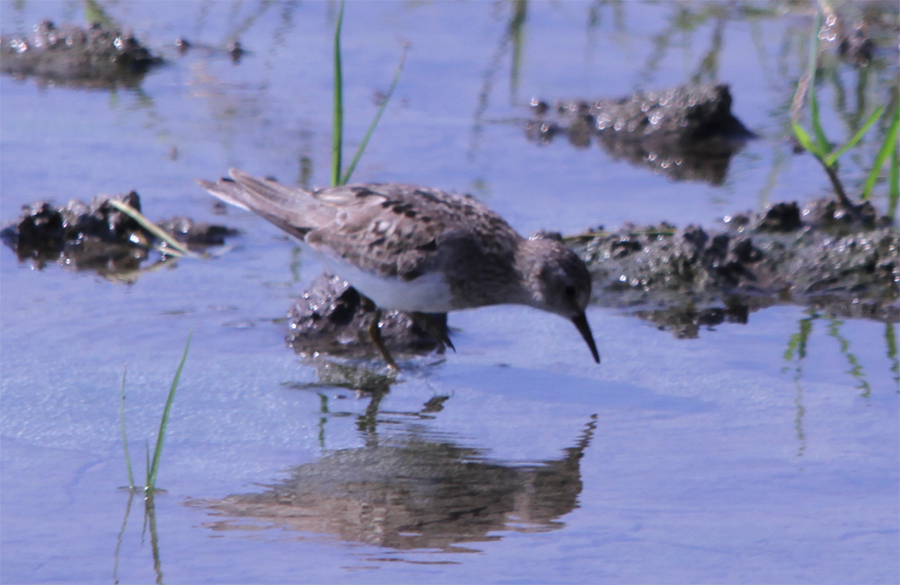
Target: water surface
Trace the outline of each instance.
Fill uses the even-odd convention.
[[[457,353],[408,361],[400,382],[378,400],[338,387],[316,386],[316,367],[284,347],[284,314],[320,268],[266,221],[232,210],[220,217],[193,178],[218,178],[232,165],[291,184],[326,185],[330,153],[331,43],[336,3],[127,2],[101,5],[170,62],[131,90],[80,90],[0,77],[0,220],[11,221],[23,204],[39,199],[67,200],[136,189],[151,219],[183,215],[240,228],[233,249],[209,261],[179,261],[126,284],[52,265],[39,270],[0,250],[2,371],[0,531],[3,582],[569,582],[886,583],[900,580],[898,379],[895,323],[830,318],[796,306],[774,307],[684,340],[616,310],[588,309],[604,362],[597,367],[569,322],[524,307],[496,307],[451,315]],[[813,7],[749,4],[350,2],[343,29],[347,154],[355,148],[389,83],[405,42],[411,46],[399,86],[353,180],[410,182],[476,194],[524,234],[542,228],[572,233],[589,226],[661,221],[712,226],[721,216],[782,200],[805,201],[829,192],[828,179],[810,156],[795,156],[786,138],[793,87],[804,68]],[[724,184],[676,181],[612,158],[597,146],[578,150],[561,139],[540,147],[525,138],[528,101],[619,96],[696,80],[730,83],[736,116],[761,137],[732,159]],[[190,330],[194,337],[170,420],[152,521],[144,528],[142,501],[129,499],[118,417],[121,370],[128,365],[126,416],[136,473],[143,474],[144,440],[153,441],[171,378]],[[896,92],[896,66],[866,72],[843,66],[820,90],[828,135],[845,138],[860,116]],[[83,20],[80,2],[2,2],[2,33],[22,31],[46,16],[60,22]],[[877,132],[841,166],[842,177],[858,186],[877,147]],[[238,36],[248,53],[236,64],[221,49]],[[210,47],[179,56],[173,43],[180,36]]]

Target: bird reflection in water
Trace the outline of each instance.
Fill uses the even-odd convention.
[[[262,527],[280,528],[302,533],[335,535],[342,540],[402,550],[427,549],[455,552],[473,551],[462,544],[500,540],[503,531],[534,532],[554,530],[565,526],[560,518],[576,508],[582,487],[580,461],[596,427],[596,415],[591,417],[572,448],[565,449],[561,458],[530,464],[518,464],[489,459],[484,449],[461,446],[446,434],[436,434],[423,423],[433,414],[407,419],[401,432],[377,433],[377,423],[388,422],[396,430],[399,413],[376,412],[383,393],[375,393],[367,413],[359,415],[357,425],[366,440],[365,446],[326,452],[319,460],[291,468],[289,478],[267,486],[261,493],[231,495],[219,500],[192,500],[189,505],[205,508],[218,519],[205,525],[215,531],[258,530]],[[430,400],[420,415],[435,409]]]

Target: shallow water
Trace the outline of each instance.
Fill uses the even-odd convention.
[[[136,189],[151,219],[183,215],[240,228],[234,248],[209,261],[183,260],[143,274],[130,285],[51,265],[40,271],[0,250],[2,377],[0,508],[0,579],[4,582],[422,582],[897,582],[900,577],[900,426],[895,323],[831,319],[791,305],[752,313],[748,325],[725,324],[686,341],[614,310],[588,309],[604,362],[598,368],[570,323],[523,307],[496,307],[451,315],[457,353],[402,362],[404,374],[379,403],[337,387],[316,387],[316,368],[284,347],[284,312],[320,268],[264,220],[233,210],[219,217],[194,177],[215,178],[232,166],[294,184],[327,184],[330,152],[331,36],[337,4],[130,2],[103,6],[171,62],[131,91],[79,90],[0,78],[0,220],[11,221],[21,205],[38,199],[67,200]],[[752,5],[528,2],[520,37],[509,33],[515,4],[349,2],[343,32],[347,154],[363,134],[407,40],[411,46],[399,87],[353,177],[360,181],[403,181],[474,193],[525,233],[542,228],[571,233],[589,226],[664,221],[713,225],[723,215],[786,199],[805,201],[827,192],[828,180],[810,156],[793,156],[785,138],[793,86],[804,68],[810,11],[751,13]],[[577,150],[561,139],[540,147],[525,139],[528,100],[610,97],[682,83],[696,78],[730,83],[737,117],[760,136],[732,160],[725,183],[677,182],[611,158],[597,146]],[[190,330],[194,337],[170,419],[151,524],[144,528],[142,501],[129,502],[118,416],[122,367],[128,364],[126,415],[136,474],[143,474],[144,440],[152,441],[175,368]],[[858,107],[886,99],[897,69],[876,69],[862,82],[854,69],[844,68],[820,89],[829,137],[844,137]],[[2,33],[24,30],[43,18],[81,21],[81,3],[2,2]],[[235,65],[221,52],[198,50],[179,57],[173,43],[178,36],[220,48],[238,35],[248,53]],[[842,177],[858,185],[877,146],[874,136],[841,165]]]

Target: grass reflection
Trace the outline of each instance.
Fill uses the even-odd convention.
[[[886,323],[885,335],[887,350],[887,357],[891,363],[890,369],[893,374],[893,379],[897,387],[897,392],[900,393],[900,359],[898,359],[898,350],[895,327],[894,323]]]
[[[806,410],[804,405],[803,372],[816,321],[822,321],[827,324],[826,333],[838,343],[838,351],[845,359],[849,367],[845,372],[857,382],[855,388],[859,390],[861,398],[868,399],[872,396],[872,388],[857,353],[853,351],[851,342],[842,330],[845,321],[835,318],[828,318],[810,308],[804,317],[799,320],[797,331],[789,339],[782,359],[787,363],[782,369],[782,373],[787,373],[793,370],[793,380],[796,388],[794,425],[799,445],[797,454],[800,458],[806,450],[806,437],[803,426],[803,421]],[[900,393],[900,360],[898,356],[895,323],[885,322],[884,337],[887,357],[890,363],[890,369],[897,393]]]
[[[785,362],[795,362],[794,379],[796,390],[794,402],[796,411],[795,412],[794,424],[799,444],[797,457],[802,457],[806,448],[806,437],[803,428],[803,420],[806,410],[803,404],[803,391],[801,383],[803,366],[807,355],[807,347],[810,335],[813,329],[813,322],[819,318],[818,314],[808,310],[808,316],[799,321],[799,329],[797,333],[793,334],[789,340],[784,356]],[[786,367],[781,371],[785,372],[790,368]]]
[[[847,372],[858,382],[857,388],[863,391],[861,397],[869,397],[871,394],[871,388],[865,377],[862,366],[854,353],[850,351],[850,343],[848,339],[841,334],[840,328],[844,322],[838,319],[829,319],[828,334],[840,343],[840,352],[848,361],[850,368]]]
[[[806,311],[806,316],[798,321],[798,330],[789,339],[783,358],[785,362],[793,365],[795,383],[799,384],[803,377],[803,369],[808,353],[808,348],[813,332],[815,322],[820,320],[827,323],[826,334],[838,342],[838,351],[848,364],[847,374],[855,380],[857,389],[861,391],[860,397],[869,398],[872,393],[872,388],[857,353],[853,351],[851,341],[847,338],[842,329],[845,323],[842,319],[828,318],[812,309]],[[900,382],[900,365],[898,359],[895,324],[886,321],[884,337],[887,357],[891,364],[890,368],[894,382]],[[787,373],[792,368],[789,364],[782,369],[782,373]]]
[[[118,572],[120,557],[120,553],[123,540],[134,497],[134,491],[129,489],[129,494],[125,512],[120,530],[117,535],[117,542],[114,555],[113,580],[115,584],[119,584]]]
[[[726,3],[701,2],[678,4],[674,9],[664,30],[652,37],[653,48],[638,78],[638,89],[649,86],[672,49],[681,49],[689,56],[693,35],[708,24],[712,27],[709,48],[703,52],[700,61],[688,77],[694,82],[718,82],[718,67],[720,55],[724,46],[724,34],[727,23],[735,21],[746,20],[752,23],[762,18],[774,18],[781,17],[780,11],[773,7],[764,8],[756,3],[735,2]]]
[[[477,100],[477,105],[473,114],[473,120],[469,150],[469,156],[473,157],[479,147],[485,122],[484,116],[490,103],[490,97],[493,90],[495,76],[499,71],[505,55],[511,51],[509,88],[510,92],[510,105],[515,106],[519,105],[517,93],[521,71],[528,3],[528,0],[514,0],[510,3],[511,13],[503,34],[482,76],[482,83]]]
[[[522,53],[524,38],[524,25],[527,19],[527,12],[528,0],[513,0],[513,15],[509,25],[509,36],[512,43],[512,55],[510,79],[510,102],[514,104],[518,102],[518,91],[522,58]]]
[[[161,556],[155,510],[154,492],[145,492],[144,503],[144,512],[141,542],[145,542],[145,535],[149,532],[154,571],[156,577],[155,582],[159,585],[163,584],[163,576]],[[129,494],[121,527],[117,535],[117,542],[114,554],[113,579],[114,584],[120,583],[119,572],[121,550],[134,499],[135,490],[129,489]]]

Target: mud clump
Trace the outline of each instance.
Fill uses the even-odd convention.
[[[139,271],[142,262],[148,259],[155,245],[166,259],[166,246],[128,215],[118,210],[108,202],[113,199],[126,203],[137,211],[141,210],[140,196],[135,191],[114,197],[99,194],[89,205],[74,199],[61,208],[43,200],[23,207],[21,216],[0,231],[1,240],[15,252],[20,261],[31,261],[39,270],[50,262],[78,270],[91,270],[108,277]],[[236,231],[223,226],[194,222],[188,218],[178,217],[157,224],[180,242],[201,247],[222,245],[226,237],[236,235]]]
[[[221,225],[195,221],[188,217],[181,216],[158,222],[157,225],[166,232],[175,237],[179,242],[197,247],[208,247],[225,245],[226,238],[239,234],[237,230]]]
[[[22,80],[32,77],[42,84],[53,84],[85,88],[137,87],[150,69],[164,63],[161,58],[153,54],[137,40],[131,32],[114,27],[94,24],[87,28],[71,25],[56,26],[52,21],[43,21],[35,26],[31,36],[12,35],[0,37],[0,72]]]
[[[900,31],[897,6],[896,2],[881,0],[837,4],[833,6],[824,5],[824,21],[818,37],[824,46],[832,45],[832,49],[843,63],[856,68],[861,69],[879,61],[896,64],[897,56],[897,36]]]
[[[288,312],[289,328],[287,343],[299,353],[323,352],[336,355],[378,354],[376,349],[368,334],[368,329],[374,316],[374,308],[347,281],[328,273],[323,273],[312,282],[309,289],[298,298]],[[392,352],[420,354],[442,349],[442,344],[434,339],[423,327],[407,314],[399,311],[385,311],[381,319],[381,331],[385,344]],[[439,327],[446,328],[446,314],[429,316]]]
[[[900,281],[900,239],[896,227],[867,204],[860,207],[861,220],[844,213],[841,206],[829,200],[818,200],[801,210],[795,203],[777,204],[758,214],[742,214],[725,218],[725,230],[713,233],[692,225],[679,230],[668,224],[640,227],[630,225],[611,233],[595,232],[567,239],[587,263],[594,279],[594,301],[603,306],[626,308],[681,337],[696,337],[700,328],[724,322],[746,323],[750,311],[777,304],[800,304],[838,316],[898,320],[898,285]]]
[[[622,98],[612,99],[561,101],[552,106],[541,100],[532,100],[533,119],[525,125],[526,136],[530,141],[540,144],[550,143],[557,135],[564,135],[574,147],[587,148],[595,141],[615,158],[626,160],[636,165],[649,167],[676,180],[699,180],[718,185],[724,182],[731,157],[741,149],[746,141],[755,136],[731,113],[732,99],[728,85],[699,85],[678,87],[662,91],[641,92]]]

